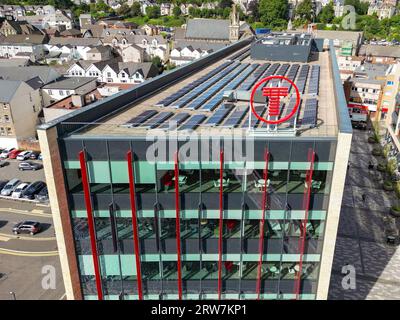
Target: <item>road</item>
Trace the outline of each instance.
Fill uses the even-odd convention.
[[[50,208],[42,205],[38,206],[30,203],[24,203],[16,201],[0,199],[0,300],[13,299],[9,292],[15,292],[16,299],[43,300],[50,300],[59,299],[64,297],[64,290],[61,271]],[[38,221],[43,225],[43,230],[34,236],[26,235],[13,235],[11,229],[14,224],[23,220],[33,220]],[[43,282],[47,287],[42,285],[42,279],[51,279]]]

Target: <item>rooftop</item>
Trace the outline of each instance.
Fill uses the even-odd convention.
[[[224,59],[216,59],[205,68],[160,90],[159,88],[142,100],[132,103],[121,111],[105,118],[84,128],[78,134],[88,136],[127,136],[132,135],[137,136],[152,135],[157,136],[166,131],[181,134],[187,133],[187,129],[193,129],[200,134],[209,135],[213,133],[225,135],[241,134],[249,131],[256,135],[263,135],[271,133],[276,127],[271,126],[268,130],[266,124],[259,122],[252,114],[249,122],[249,101],[250,91],[257,81],[269,75],[276,74],[285,75],[293,80],[301,92],[301,105],[297,117],[297,121],[288,122],[278,125],[278,131],[293,135],[293,123],[296,122],[297,134],[304,136],[336,136],[338,131],[337,111],[335,107],[335,93],[332,70],[330,66],[330,51],[322,52],[315,56],[310,63],[289,63],[285,61],[276,61],[254,60],[249,57],[249,46],[244,51],[239,50]],[[294,104],[294,89],[288,95],[281,104],[280,113],[281,117],[290,113]],[[260,115],[266,111],[265,103],[256,103],[255,106]],[[278,86],[277,82],[271,83],[266,86]],[[174,119],[177,124],[177,131],[174,125]],[[235,98],[231,99],[232,91]]]
[[[96,78],[86,77],[70,77],[68,78],[64,78],[61,80],[56,81],[49,84],[48,84],[42,88],[45,89],[65,89],[74,90],[79,88],[86,84],[87,84],[91,82],[96,81]]]

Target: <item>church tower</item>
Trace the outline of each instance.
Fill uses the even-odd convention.
[[[231,42],[238,41],[239,39],[239,31],[240,25],[239,14],[236,9],[236,5],[234,4],[233,3],[230,17],[229,38]]]

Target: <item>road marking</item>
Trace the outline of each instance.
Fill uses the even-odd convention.
[[[16,256],[20,256],[39,257],[52,256],[56,256],[58,255],[58,251],[53,251],[35,252],[19,251],[15,250],[0,248],[0,254],[11,255]]]
[[[65,293],[57,300],[62,300],[66,297],[66,293]]]
[[[4,236],[0,235],[0,241],[5,242],[10,241],[8,240],[12,239],[7,236]]]
[[[1,233],[0,234],[0,239],[1,241],[1,237],[7,237],[10,239],[15,239],[32,241],[51,241],[56,240],[56,237],[40,237],[30,236],[32,237],[16,235],[12,234],[12,235]]]
[[[45,217],[51,218],[52,216],[52,214],[44,213],[37,213],[33,212],[36,210],[31,211],[15,209],[11,208],[0,208],[0,212],[11,213],[16,213],[30,216]]]

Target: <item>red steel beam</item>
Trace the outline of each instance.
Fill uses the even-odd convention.
[[[136,267],[137,279],[138,290],[139,300],[143,300],[142,280],[141,269],[141,265],[139,243],[139,239],[137,223],[137,211],[135,198],[136,198],[134,179],[133,156],[132,151],[128,151],[126,155],[128,170],[129,181],[130,195],[130,199],[132,218],[133,235],[135,256]]]
[[[304,218],[301,222],[300,225],[299,252],[300,250],[299,269],[295,284],[295,299],[298,300],[299,298],[301,286],[301,281],[303,262],[304,251],[306,234],[307,230],[307,226],[309,210],[310,199],[311,195],[312,179],[314,168],[315,152],[311,149],[309,149],[308,154],[308,162],[310,163],[310,167],[306,174],[306,182],[305,180],[306,185],[303,197],[303,208],[305,212]]]
[[[219,254],[218,269],[218,300],[222,299],[221,298],[222,286],[222,248],[223,226],[223,174],[224,156],[224,152],[220,150],[220,181],[219,202],[219,233],[218,250]]]
[[[178,294],[179,300],[182,300],[182,283],[181,260],[181,248],[180,225],[180,206],[179,183],[179,171],[178,152],[176,152],[175,157],[175,192],[176,214],[176,236],[177,256],[177,260],[178,282]]]
[[[259,258],[257,274],[257,281],[256,286],[257,300],[261,299],[260,298],[261,290],[261,275],[263,258],[264,244],[265,221],[266,208],[267,202],[267,187],[268,173],[269,153],[267,149],[264,156],[265,160],[265,166],[263,178],[264,180],[264,186],[262,202],[262,216],[260,222],[260,227],[259,250]]]
[[[90,237],[92,254],[95,276],[96,286],[97,290],[98,300],[103,300],[102,283],[101,279],[100,270],[96,240],[96,236],[95,232],[90,193],[85,156],[85,151],[79,151],[79,157],[81,172],[84,195],[86,209],[87,213],[87,217]]]

